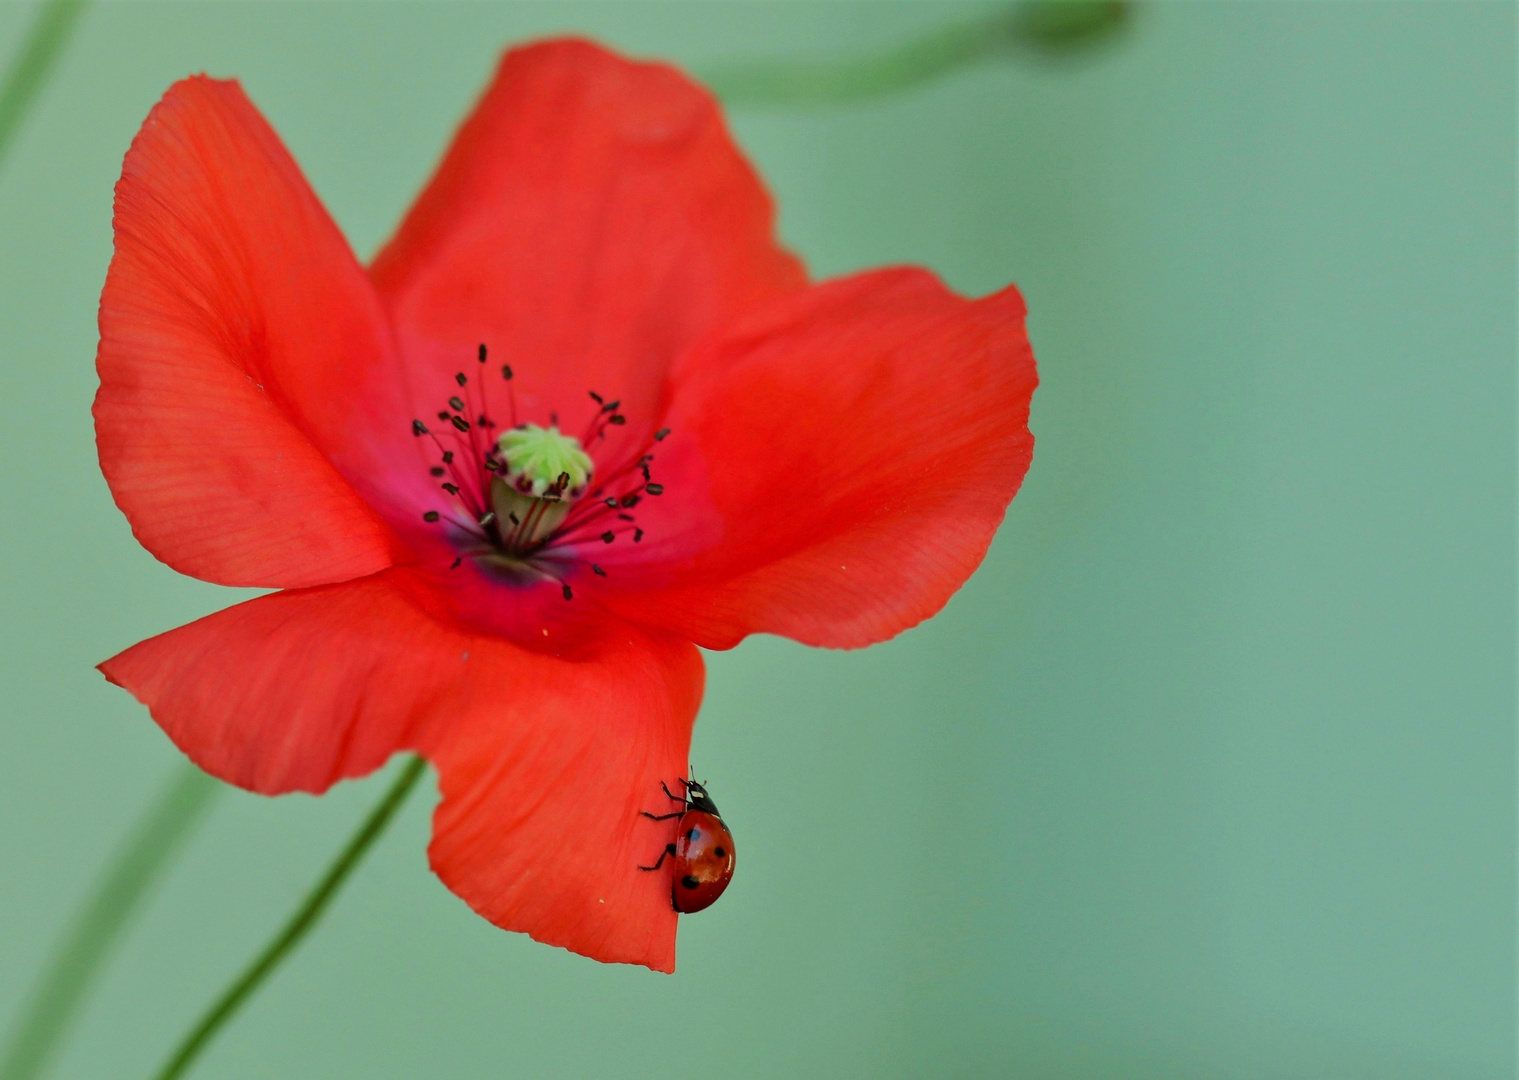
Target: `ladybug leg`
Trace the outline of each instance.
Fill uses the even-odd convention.
[[[684,810],[662,815],[656,815],[646,811],[640,811],[641,815],[656,821],[667,820],[683,816]]]
[[[675,855],[676,845],[672,843],[668,844],[655,863],[651,866],[644,866],[640,865],[638,868],[644,871],[651,871],[658,870],[667,856]]]
[[[669,792],[667,785],[661,780],[661,787],[667,797],[673,801],[685,803],[687,799],[683,796],[677,796]],[[683,779],[681,782],[684,783]]]

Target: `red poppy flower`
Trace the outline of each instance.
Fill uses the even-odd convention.
[[[774,238],[772,204],[706,92],[666,65],[630,62],[582,40],[541,43],[510,52],[420,199],[366,272],[281,143],[237,84],[197,76],[172,86],[133,140],[115,196],[115,253],[102,294],[95,417],[102,470],[141,544],[174,569],[215,583],[281,589],[136,645],[100,667],[137,697],[183,752],[219,778],[257,792],[315,791],[374,770],[403,748],[426,755],[441,778],[429,860],[444,883],[493,923],[593,957],[673,971],[676,919],[663,876],[637,870],[660,851],[668,828],[640,816],[684,770],[704,673],[696,645],[723,649],[758,631],[834,648],[876,643],[934,614],[978,565],[1031,459],[1027,410],[1036,379],[1016,289],[966,301],[922,269],[885,269],[815,285]]]

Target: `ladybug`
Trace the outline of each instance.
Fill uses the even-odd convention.
[[[661,781],[661,787],[671,800],[682,803],[684,809],[663,815],[642,811],[643,816],[658,821],[677,819],[677,835],[675,841],[668,844],[652,866],[639,866],[640,871],[657,871],[668,856],[673,862],[671,894],[672,904],[678,913],[691,913],[705,909],[716,901],[731,881],[735,867],[734,839],[705,788],[693,780],[681,780],[685,787],[685,797],[673,795]]]

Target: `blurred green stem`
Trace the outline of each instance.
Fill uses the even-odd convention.
[[[85,6],[85,0],[46,0],[39,8],[28,34],[4,77],[0,92],[0,164],[4,160],[20,122],[52,69]]]
[[[974,20],[937,29],[889,51],[849,60],[781,61],[734,64],[701,71],[701,78],[729,105],[798,106],[850,102],[906,89],[953,71],[994,57],[1028,53],[1054,54],[1071,52],[1106,38],[1126,22],[1130,5],[1126,0],[1035,0],[997,7],[990,14]]]
[[[219,1029],[228,1021],[315,925],[326,908],[367,851],[384,831],[425,770],[426,763],[420,756],[413,756],[405,764],[388,790],[333,862],[326,873],[276,935],[243,972],[208,1009],[188,1033],[156,1076],[156,1080],[172,1080],[185,1072]]]
[[[0,1065],[0,1080],[30,1080],[42,1073],[113,945],[150,888],[197,823],[221,784],[186,762],[177,766],[156,802],[144,816],[55,949],[51,962],[23,1008]]]

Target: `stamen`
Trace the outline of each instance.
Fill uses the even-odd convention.
[[[566,600],[573,599],[573,587],[551,568],[574,561],[573,548],[595,537],[607,545],[630,533],[635,544],[645,536],[631,511],[644,497],[663,495],[664,486],[652,481],[652,452],[624,458],[590,491],[594,463],[586,448],[606,438],[609,427],[629,425],[619,399],[609,401],[597,391],[586,391],[597,408],[580,439],[560,432],[558,414],[550,411],[548,427],[517,421],[513,367],[503,363],[499,368],[511,402],[512,426],[498,435],[491,414],[488,380],[476,392],[464,370],[453,373],[458,392],[450,395],[437,418],[448,425],[441,437],[418,418],[410,424],[414,437],[431,437],[442,463],[427,466],[442,492],[459,501],[458,509],[424,511],[423,520],[431,524],[449,517],[449,536],[458,546],[450,569],[457,569],[467,558],[502,559],[513,574],[526,571],[558,584]],[[475,355],[481,366],[489,362],[488,346],[480,342]],[[666,427],[656,432],[643,450],[671,434]],[[585,564],[600,578],[609,576],[603,567],[587,560]],[[564,553],[540,559],[540,553],[551,549]]]

